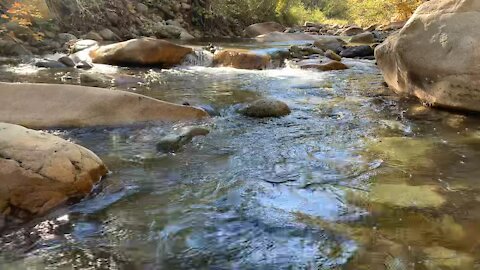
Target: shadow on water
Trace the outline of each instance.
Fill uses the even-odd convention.
[[[112,172],[92,196],[77,204],[60,209],[45,218],[3,235],[0,239],[2,269],[70,269],[72,265],[76,269],[473,269],[478,268],[479,254],[480,199],[478,188],[480,145],[479,118],[432,110],[394,96],[382,86],[382,77],[372,61],[345,60],[352,68],[346,71],[324,73],[287,68],[261,71],[249,71],[224,68],[191,67],[168,70],[142,69],[108,69],[110,73],[134,76],[144,81],[136,85],[114,87],[177,103],[188,102],[193,105],[209,105],[221,113],[204,124],[212,130],[207,137],[197,139],[176,154],[160,154],[155,152],[155,143],[160,137],[183,125],[152,124],[118,128],[99,128],[50,131],[93,150],[106,162]],[[238,106],[265,96],[278,98],[288,103],[293,113],[287,117],[276,119],[249,119],[236,113]],[[78,74],[67,71],[35,71],[33,76],[26,67],[2,71],[1,80],[61,83],[65,75],[73,78],[65,83],[78,83]]]

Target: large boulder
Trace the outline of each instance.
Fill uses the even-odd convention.
[[[177,45],[167,41],[150,38],[141,38],[113,44],[100,47],[90,52],[93,63],[109,64],[114,65],[131,65],[138,66],[153,65],[163,67],[170,67],[180,64],[187,55],[193,52],[192,48]]]
[[[100,159],[92,152],[85,148],[45,132],[36,131],[12,124],[0,123],[0,215],[25,221],[31,218],[41,215],[73,198],[77,199],[88,195],[92,190],[94,185],[108,172],[106,167]]]
[[[476,111],[480,111],[480,52],[477,47],[480,40],[480,32],[478,28],[480,21],[480,2],[475,0],[436,0],[422,4],[400,32],[390,37],[375,50],[376,59],[388,85],[397,93],[415,96],[426,103],[435,106]]]
[[[61,127],[81,127],[105,125],[109,126],[130,124],[138,122],[157,121],[179,121],[200,119],[209,116],[204,110],[188,106],[176,105],[133,93],[99,88],[69,85],[33,84],[22,84],[0,83],[0,122],[18,124],[32,128]]]
[[[280,42],[297,41],[310,40],[314,40],[318,39],[315,36],[304,33],[289,33],[271,32],[271,33],[260,35],[255,38],[257,42]]]
[[[213,60],[213,66],[231,67],[241,69],[253,69],[260,70],[265,69],[269,66],[271,58],[269,55],[256,54],[250,51],[246,50],[231,49],[227,49],[215,53]]]
[[[248,26],[244,31],[244,35],[247,37],[251,38],[258,37],[256,36],[267,34],[273,32],[282,32],[286,29],[285,26],[275,22],[265,22],[263,23],[259,23]]]

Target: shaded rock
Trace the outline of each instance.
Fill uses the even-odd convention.
[[[255,37],[273,32],[281,32],[285,31],[285,27],[282,25],[278,23],[274,22],[265,22],[263,23],[259,23],[248,26],[244,31],[244,36],[246,37],[253,38]]]
[[[98,63],[116,65],[134,65],[138,66],[149,65],[155,65],[163,67],[169,67],[180,64],[187,55],[193,52],[192,48],[185,47],[171,43],[167,41],[149,38],[144,38],[140,39],[134,39],[127,41],[99,47],[90,53],[93,63]]]
[[[186,30],[182,27],[178,25],[169,25],[157,24],[154,29],[155,35],[159,38],[163,38],[178,39],[187,40],[195,38]]]
[[[89,40],[102,41],[103,41],[103,38],[99,33],[92,31],[90,32],[85,35],[85,39]]]
[[[348,47],[340,52],[340,56],[348,58],[363,57],[373,56],[374,55],[374,51],[371,46],[367,45],[363,45],[359,46],[354,46]]]
[[[275,117],[280,117],[288,115],[292,112],[291,111],[287,104],[281,101],[273,99],[260,99],[250,104],[245,108],[239,111],[240,113],[246,116],[258,118]]]
[[[79,40],[71,45],[69,49],[72,54],[75,53],[79,52],[86,49],[91,48],[98,46],[98,42],[94,40]]]
[[[99,32],[99,34],[102,38],[103,40],[110,41],[119,41],[122,39],[119,36],[109,29],[107,27]]]
[[[182,128],[177,132],[173,134],[170,134],[162,138],[156,145],[157,151],[167,153],[171,153],[176,152],[184,146],[192,141],[194,137],[199,136],[207,136],[210,132],[208,129],[200,126],[190,126]]]
[[[31,218],[45,214],[50,210],[64,203],[71,198],[84,197],[92,191],[94,184],[107,174],[107,168],[95,154],[87,149],[50,134],[32,130],[12,124],[0,123],[0,203],[1,207],[0,212],[5,213],[25,221]]]
[[[0,39],[0,55],[7,56],[30,56],[32,55],[32,51],[28,48],[27,47],[12,40],[10,40]]]
[[[179,39],[182,40],[190,40],[195,39],[195,37],[186,31],[184,31],[180,33]]]
[[[376,59],[379,66],[389,87],[399,94],[415,96],[427,104],[434,106],[474,111],[480,111],[480,56],[477,45],[480,40],[480,33],[477,29],[480,22],[480,6],[475,1],[443,0],[425,2],[420,6],[412,17],[400,32],[391,36],[382,44],[376,48]]]
[[[109,126],[130,124],[138,122],[155,121],[172,121],[195,120],[209,116],[206,112],[197,108],[173,104],[136,94],[122,91],[71,85],[31,84],[20,84],[0,83],[0,121],[18,124],[33,128],[60,127],[81,127],[105,125]]]
[[[214,66],[231,67],[241,69],[255,69],[259,70],[266,69],[269,64],[271,59],[269,55],[264,55],[256,54],[250,51],[246,50],[229,49],[225,50],[219,51],[214,54],[213,63]]]
[[[328,50],[325,52],[325,56],[330,59],[333,60],[337,61],[341,61],[342,57],[337,54],[333,51],[332,50]]]
[[[76,65],[74,61],[69,57],[67,56],[63,56],[59,58],[58,61],[59,62],[66,66],[67,67],[75,67]]]
[[[314,42],[314,46],[315,46],[325,51],[330,50],[336,53],[339,53],[343,48],[346,43],[346,42],[339,38],[331,37],[323,37],[318,39]]]
[[[348,66],[347,66],[341,62],[333,60],[327,63],[309,64],[300,65],[300,68],[303,69],[316,69],[322,71],[342,70],[348,69]]]
[[[365,31],[361,28],[357,26],[352,26],[346,29],[341,32],[341,35],[348,36],[352,36],[360,34],[364,32]]]
[[[59,33],[57,36],[59,41],[63,43],[69,42],[75,40],[79,39],[74,35],[69,33]]]
[[[36,67],[47,68],[64,68],[68,67],[64,64],[58,61],[54,60],[45,59],[43,60],[37,61],[35,64]]]
[[[270,33],[258,36],[255,39],[260,42],[280,42],[287,41],[306,40],[313,40],[317,39],[313,36],[308,34],[302,33],[288,33],[272,32]]]
[[[300,46],[294,45],[289,48],[289,50],[292,54],[293,57],[297,57],[298,58],[304,56],[309,56],[315,54],[321,55],[323,56],[324,55],[324,51],[322,49],[314,47],[306,46]]]
[[[379,24],[372,24],[370,25],[363,30],[366,32],[372,32],[376,30],[379,26]]]
[[[373,33],[371,32],[364,32],[359,34],[358,34],[351,37],[350,42],[353,43],[357,43],[370,44],[375,42],[375,38]]]
[[[136,10],[140,13],[145,14],[147,13],[149,9],[148,6],[144,5],[146,4],[141,3],[137,3],[136,6]]]

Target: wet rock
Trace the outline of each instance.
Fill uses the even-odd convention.
[[[111,85],[112,79],[104,75],[96,73],[82,73],[80,76],[80,81],[81,85],[95,87],[105,88],[109,88]]]
[[[86,196],[92,191],[94,184],[107,174],[107,168],[95,154],[85,148],[47,133],[31,130],[12,124],[0,123],[0,201],[7,202],[1,205],[0,213],[6,213],[24,221],[34,217],[42,215],[61,204],[65,203],[68,199]]]
[[[260,35],[269,34],[267,33],[276,32],[281,32],[285,31],[285,27],[282,25],[278,23],[274,22],[265,22],[263,23],[259,23],[248,26],[244,31],[244,35],[245,37],[254,38]]]
[[[326,63],[310,64],[300,65],[300,68],[303,69],[316,69],[321,71],[325,71],[342,70],[348,69],[348,66],[338,61],[333,60],[331,61]]]
[[[345,49],[340,52],[340,56],[348,58],[365,57],[373,56],[374,55],[374,51],[371,46],[367,45],[362,45],[360,46],[355,46],[349,47]]]
[[[103,40],[110,41],[120,41],[121,39],[120,37],[111,30],[107,28],[105,28],[99,32],[99,34],[102,38]]]
[[[0,122],[18,123],[31,128],[66,127],[84,127],[105,125],[109,126],[124,125],[141,122],[156,121],[163,121],[170,122],[190,120],[196,120],[208,117],[207,113],[199,108],[177,105],[132,93],[118,90],[114,91],[107,89],[70,85],[32,84],[20,84],[0,83]]]
[[[370,44],[375,42],[375,37],[373,33],[371,32],[364,32],[359,34],[358,34],[351,37],[350,41],[351,43],[355,43]]]
[[[179,131],[174,134],[170,134],[162,138],[156,145],[157,151],[167,153],[171,153],[176,152],[184,146],[192,141],[194,137],[199,136],[206,136],[211,132],[207,128],[199,126],[190,126],[186,127],[180,129]]]
[[[365,31],[361,28],[357,26],[352,26],[346,29],[341,32],[341,35],[346,36],[352,36],[360,34],[364,32]]]
[[[480,112],[480,71],[479,67],[480,56],[477,45],[480,40],[480,33],[477,29],[480,22],[480,6],[471,1],[437,0],[439,1],[428,1],[421,5],[405,26],[397,33],[391,36],[381,45],[376,48],[376,57],[378,65],[381,70],[388,85],[398,94],[415,96],[428,105]]]
[[[79,62],[74,66],[78,69],[82,69],[86,70],[91,69],[93,68],[93,64],[92,64],[87,61],[83,60]]]
[[[63,64],[67,67],[74,67],[76,66],[75,62],[69,57],[67,56],[63,56],[59,58],[58,61],[59,62]]]
[[[44,59],[45,60],[40,60],[35,63],[36,68],[37,67],[46,68],[64,68],[68,67],[64,64],[58,61],[54,60]]]
[[[155,65],[162,67],[169,67],[177,65],[181,63],[187,55],[193,52],[193,49],[174,44],[168,41],[149,38],[141,38],[99,47],[90,53],[93,63],[98,63],[116,65],[132,65],[136,66]]]
[[[0,57],[0,65],[17,65],[21,63],[21,60],[16,57]]]
[[[328,50],[325,52],[325,56],[330,59],[336,61],[341,61],[342,59],[342,57],[337,54],[333,51],[332,50]]]
[[[314,47],[308,46],[299,46],[293,45],[295,46],[291,46],[289,50],[292,54],[294,57],[298,55],[299,57],[304,56],[310,56],[316,54],[324,56],[324,52],[322,49]]]
[[[315,46],[325,51],[330,50],[336,53],[339,53],[343,48],[346,43],[346,42],[341,39],[333,37],[322,37],[314,42],[314,46]]]
[[[426,248],[422,251],[426,255],[426,259],[423,262],[425,267],[429,270],[445,269],[454,270],[463,270],[474,269],[475,259],[470,255],[466,253],[454,250],[452,250],[438,246]]]
[[[230,67],[241,69],[254,69],[259,70],[266,69],[269,64],[271,59],[269,55],[264,55],[256,54],[247,50],[230,49],[226,50],[219,51],[214,54],[213,62],[213,66]]]
[[[288,115],[292,112],[291,111],[287,104],[281,101],[273,99],[260,99],[250,104],[245,108],[239,111],[244,115],[251,117],[259,118],[274,117],[280,117]]]

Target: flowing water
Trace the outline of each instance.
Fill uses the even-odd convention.
[[[49,131],[94,150],[107,164],[111,172],[91,196],[74,205],[66,206],[39,220],[35,220],[0,237],[0,269],[348,269],[390,269],[480,269],[480,166],[480,117],[423,108],[417,101],[400,99],[382,85],[383,80],[373,60],[345,60],[351,69],[344,71],[322,72],[284,68],[256,71],[188,66],[168,70],[119,68],[100,66],[97,71],[131,78],[113,88],[132,91],[176,103],[188,102],[193,105],[208,105],[219,115],[200,123],[182,123],[171,125],[156,123],[123,127],[106,127]],[[28,66],[3,67],[0,77],[3,81],[78,83],[78,74],[71,71],[38,70]],[[196,139],[176,154],[158,154],[154,144],[164,135],[179,127],[192,124],[203,125],[212,130],[208,136]],[[250,119],[237,113],[239,106],[262,97],[271,97],[285,101],[292,109],[292,115],[276,119]],[[265,52],[285,48],[284,44],[254,45],[240,45]]]

